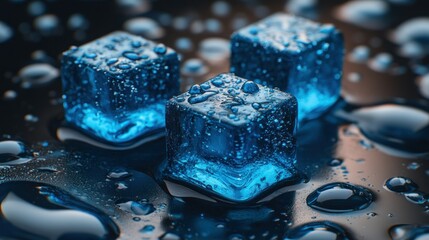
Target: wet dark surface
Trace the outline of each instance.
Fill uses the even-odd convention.
[[[189,37],[195,47],[189,52],[180,51],[183,55],[183,61],[195,57],[203,57],[198,51],[199,43],[206,38],[217,37],[228,39],[232,32],[231,23],[234,18],[244,16],[250,23],[268,14],[284,10],[284,1],[232,1],[230,15],[223,17],[214,17],[207,1],[153,1],[151,11],[131,14],[117,6],[116,1],[46,1],[46,12],[55,14],[60,18],[61,33],[53,36],[41,36],[33,27],[33,18],[27,12],[27,3],[19,1],[1,1],[0,6],[0,19],[12,27],[14,34],[11,39],[0,44],[0,128],[1,140],[13,140],[22,141],[26,148],[19,157],[32,158],[24,163],[9,166],[1,164],[16,159],[12,154],[0,156],[0,182],[19,181],[39,182],[54,185],[103,212],[113,220],[120,230],[120,239],[156,239],[167,232],[186,239],[282,239],[290,229],[305,223],[327,221],[339,224],[352,239],[389,239],[389,227],[400,224],[429,225],[428,201],[422,204],[412,203],[402,194],[389,191],[384,188],[386,180],[399,176],[407,177],[417,184],[419,192],[429,194],[429,158],[427,152],[428,125],[412,138],[405,134],[392,135],[413,143],[413,147],[391,144],[361,133],[356,119],[350,118],[350,113],[362,106],[377,105],[382,102],[418,107],[424,114],[428,114],[429,101],[420,95],[415,81],[417,77],[411,67],[416,61],[400,57],[395,54],[397,47],[387,39],[393,29],[405,20],[427,14],[428,5],[423,1],[417,1],[409,5],[391,5],[387,28],[379,30],[369,30],[342,22],[334,18],[334,10],[343,1],[324,1],[316,11],[319,22],[332,22],[344,32],[347,54],[357,45],[367,45],[371,50],[371,58],[381,51],[393,54],[395,65],[404,67],[406,71],[402,74],[372,71],[366,63],[355,63],[345,59],[342,94],[345,101],[339,102],[333,110],[322,118],[303,124],[298,135],[298,168],[310,177],[310,181],[296,192],[283,195],[261,206],[236,208],[193,201],[183,202],[168,195],[154,180],[158,164],[164,159],[165,142],[162,138],[127,151],[113,151],[90,146],[84,143],[58,141],[56,131],[62,120],[61,85],[59,79],[44,85],[27,89],[22,88],[16,76],[22,67],[35,62],[49,63],[58,68],[59,64],[58,56],[71,45],[78,45],[119,29],[125,21],[139,15],[158,20],[163,12],[174,16],[185,16],[195,20],[213,18],[220,19],[223,27],[222,32],[194,34],[189,30],[176,30],[169,24],[163,27],[166,35],[156,40],[175,48],[175,40],[181,37]],[[374,193],[374,202],[364,209],[345,213],[327,213],[310,208],[306,203],[307,196],[321,186],[334,182],[345,182],[365,187]],[[83,39],[75,40],[75,32],[67,28],[67,19],[73,13],[80,13],[88,19],[90,25]],[[210,72],[191,78],[198,82],[220,72],[228,71],[228,55],[214,61],[204,60]],[[129,211],[121,204],[132,201],[145,205],[145,210]],[[32,52],[43,49],[47,56],[41,60],[32,60]],[[362,77],[358,82],[349,81],[347,76],[353,72],[359,73]],[[2,97],[7,90],[16,90],[17,97],[10,99]],[[192,82],[189,77],[184,76],[182,84],[183,91]],[[343,159],[339,166],[328,166],[333,158]],[[120,167],[130,174],[108,174]],[[421,64],[428,67],[428,62],[422,59]],[[151,204],[155,208],[147,210],[147,204]],[[397,98],[409,99],[407,103]],[[30,32],[24,31],[27,24]],[[37,120],[27,114],[33,114]]]

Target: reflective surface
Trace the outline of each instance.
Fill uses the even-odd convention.
[[[44,1],[41,16],[54,14],[57,19],[49,17],[37,25],[44,31],[37,30],[32,24],[36,17],[28,12],[28,3],[23,1],[1,1],[0,6],[0,18],[12,31],[8,37],[0,32],[0,112],[0,132],[3,140],[24,142],[25,152],[20,157],[32,159],[26,163],[0,167],[0,182],[4,183],[14,180],[47,183],[59,188],[99,210],[118,226],[120,239],[158,238],[215,239],[259,239],[284,238],[290,230],[308,223],[329,221],[337,224],[353,239],[388,239],[392,234],[391,227],[403,224],[427,226],[429,222],[427,203],[420,204],[410,201],[405,195],[392,192],[384,188],[387,179],[400,176],[409,178],[418,185],[418,193],[429,193],[428,157],[424,154],[425,146],[417,147],[417,143],[426,141],[424,137],[411,138],[417,151],[411,152],[374,137],[359,122],[345,117],[364,106],[366,110],[385,104],[405,105],[420,109],[428,105],[418,83],[427,66],[425,60],[408,59],[398,55],[400,47],[391,43],[390,35],[402,22],[417,17],[428,17],[425,0],[403,5],[389,3],[389,16],[387,26],[381,30],[373,31],[338,20],[333,13],[344,1],[319,1],[312,15],[322,23],[332,22],[344,33],[346,52],[342,85],[342,96],[348,104],[338,103],[329,114],[320,119],[302,124],[297,137],[298,145],[297,167],[312,179],[294,193],[284,195],[260,206],[231,208],[194,201],[182,201],[172,198],[153,179],[158,163],[165,158],[165,140],[159,139],[131,149],[121,146],[114,151],[106,143],[94,144],[105,148],[98,148],[82,139],[97,141],[85,135],[67,135],[64,142],[56,137],[64,114],[61,102],[61,85],[58,78],[36,88],[23,88],[17,76],[22,68],[33,63],[47,63],[58,69],[59,63],[57,56],[71,45],[79,45],[121,28],[127,20],[142,16],[154,19],[165,32],[157,41],[180,50],[184,60],[198,58],[203,60],[208,70],[196,75],[183,75],[182,92],[189,89],[190,85],[204,81],[209,77],[228,70],[229,49],[226,40],[233,31],[242,26],[284,9],[284,1],[247,1],[221,2],[214,5],[205,1],[58,1]],[[317,188],[333,182],[347,182],[367,188],[375,194],[375,201],[365,209],[343,214],[321,212],[307,206],[306,199]],[[393,60],[383,72],[368,67],[368,61],[358,62],[350,60],[350,53],[358,46],[367,46],[367,60],[374,60],[379,53],[389,53]],[[77,29],[68,27],[69,18],[79,12],[88,22]],[[143,205],[145,215],[138,215],[119,205],[131,201]],[[413,136],[412,129],[399,126],[406,136]],[[344,160],[339,166],[329,166],[333,158]],[[399,139],[396,132],[387,131],[392,140]],[[221,23],[220,28],[214,23],[208,19],[214,19]],[[377,136],[386,137],[386,132],[376,132]],[[130,176],[120,177],[124,169]],[[219,14],[219,9],[227,9],[226,14]],[[399,125],[387,122],[390,127]]]

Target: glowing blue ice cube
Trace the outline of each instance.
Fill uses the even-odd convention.
[[[179,92],[179,59],[177,54],[171,49],[140,37],[121,32],[114,32],[79,47],[72,47],[62,55],[62,77],[65,118],[70,123],[97,137],[112,143],[122,143],[130,141],[138,137],[164,133],[165,119],[165,104],[167,100]]]
[[[298,101],[299,120],[315,118],[319,116],[337,100],[340,95],[340,91],[344,50],[342,34],[332,25],[326,24],[320,24],[306,19],[285,14],[278,13],[249,26],[239,30],[232,35],[231,52],[231,71],[237,75],[271,87],[277,87],[294,95]]]
[[[248,202],[259,198],[277,186],[295,181],[297,176],[294,166],[296,159],[296,144],[295,139],[297,106],[295,97],[284,92],[268,88],[235,76],[231,74],[221,74],[210,80],[199,85],[192,86],[189,91],[173,98],[167,104],[166,116],[167,142],[167,160],[162,172],[164,180],[171,182],[188,186],[195,191],[207,193],[215,198],[231,202]]]

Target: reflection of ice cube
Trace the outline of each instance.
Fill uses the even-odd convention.
[[[275,14],[259,22],[239,30],[232,35],[231,50],[231,71],[240,76],[271,87],[277,87],[294,95],[298,101],[299,120],[315,118],[320,115],[336,101],[340,94],[343,54],[343,42],[341,33],[331,25],[323,25],[305,19],[284,14]]]
[[[189,91],[170,100],[167,105],[166,121],[167,133],[167,159],[163,174],[164,179],[191,186],[197,190],[213,194],[218,198],[234,202],[249,201],[262,195],[270,188],[283,182],[289,182],[298,176],[293,164],[296,160],[295,143],[296,120],[297,108],[296,100],[292,95],[262,86],[230,74],[222,74],[200,85],[194,85]]]
[[[114,143],[127,142],[141,135],[162,131],[165,125],[165,101],[179,92],[179,62],[178,55],[171,49],[136,36],[121,32],[116,32],[79,47],[74,47],[64,53],[62,61],[62,75],[65,115],[67,121],[98,137]]]

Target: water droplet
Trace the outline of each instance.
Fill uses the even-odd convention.
[[[62,190],[56,187],[41,183],[17,181],[13,182],[4,183],[0,185],[0,202],[2,211],[0,225],[1,230],[0,237],[16,239],[78,239],[82,238],[89,239],[116,239],[119,235],[119,229],[111,219],[102,212],[91,206],[79,200]]]
[[[205,30],[208,32],[214,33],[218,33],[221,32],[223,27],[221,22],[219,20],[211,18],[212,19],[207,19],[205,22]]]
[[[146,234],[152,234],[155,229],[155,226],[151,225],[145,225],[140,231],[141,233]]]
[[[328,166],[334,167],[339,166],[342,164],[344,160],[339,158],[335,158],[331,160],[328,164]]]
[[[387,180],[384,185],[384,188],[390,191],[398,193],[407,193],[414,192],[418,187],[419,186],[410,179],[405,177],[402,177],[398,176],[400,177],[394,177]]]
[[[341,226],[332,222],[324,221],[322,222],[314,222],[305,224],[294,228],[289,231],[284,238],[286,240],[307,240],[311,239],[324,240],[349,240],[348,234],[346,232]]]
[[[32,160],[28,151],[23,143],[18,141],[10,140],[3,140],[5,141],[0,141],[0,166],[6,166],[22,164],[28,162]]]
[[[131,68],[131,65],[126,63],[120,63],[122,64],[118,64],[117,67],[122,70],[126,70]]]
[[[257,93],[259,90],[259,88],[257,84],[252,81],[246,81],[242,86],[242,91],[246,93],[253,94]]]
[[[203,92],[200,86],[201,85],[196,84],[194,85],[189,89],[188,93],[191,94],[202,94]]]
[[[116,182],[118,183],[115,183],[117,191],[118,190],[123,190],[128,188],[128,187],[125,183],[121,182]]]
[[[366,150],[372,149],[374,147],[372,143],[365,139],[363,139],[359,141],[359,143],[363,149],[364,148]]]
[[[136,53],[127,51],[123,53],[123,56],[131,60],[135,61],[140,59],[140,56]]]
[[[288,0],[285,7],[288,12],[295,15],[300,16],[306,17],[312,19],[316,18],[317,12],[316,14],[317,4],[317,0]]]
[[[166,46],[163,44],[157,44],[153,50],[156,54],[161,55],[162,55],[166,54],[167,50]]]
[[[218,93],[212,92],[206,92],[206,93],[199,95],[192,96],[188,98],[188,102],[191,104],[195,104],[200,103],[207,101],[210,97]]]
[[[411,193],[405,193],[404,195],[407,200],[415,204],[424,204],[428,199],[425,195],[424,193],[420,192],[415,192]]]
[[[419,17],[408,20],[399,25],[396,29],[391,35],[392,41],[401,46],[402,51],[401,52],[403,55],[403,51],[408,45],[408,48],[412,47],[413,48],[411,52],[405,52],[405,57],[417,58],[421,58],[429,53],[429,44],[427,40],[429,37],[429,18],[425,17]]]
[[[34,27],[38,30],[43,34],[50,35],[56,33],[59,27],[60,22],[57,16],[52,14],[47,14],[36,18],[34,21]]]
[[[147,12],[151,9],[151,1],[147,0],[116,0],[116,4],[127,14],[132,15],[141,14]]]
[[[135,215],[148,215],[154,212],[155,210],[154,206],[150,203],[133,201],[133,200],[124,199],[120,199],[115,202],[116,205],[122,210],[126,212],[131,213]]]
[[[32,114],[26,114],[24,117],[25,121],[30,122],[34,122],[32,123],[37,122],[39,121],[39,118],[36,116]]]
[[[114,169],[107,174],[107,178],[111,179],[120,180],[131,177],[132,176],[126,169],[122,168],[118,168]]]
[[[307,202],[308,206],[321,211],[328,212],[334,212],[339,213],[360,210],[367,208],[373,201],[374,197],[373,193],[366,188],[345,183],[331,183],[321,187],[317,189],[313,192],[307,197]]]
[[[231,7],[229,3],[224,1],[215,1],[211,6],[211,10],[214,15],[217,16],[223,17],[229,15],[231,10]]]
[[[158,23],[153,20],[149,18],[139,17],[128,20],[124,24],[124,29],[129,32],[138,35],[142,36],[149,39],[157,39],[161,38],[165,35],[165,31],[164,30]]]
[[[117,61],[118,63],[118,58],[111,58],[107,60],[106,63],[107,65],[111,65],[116,63]]]
[[[56,168],[51,166],[46,166],[44,167],[40,167],[36,169],[41,172],[52,173],[56,173],[60,171]]]
[[[1,21],[0,22],[0,43],[6,42],[8,40],[13,36],[13,32],[11,28],[5,23]]]
[[[361,45],[356,47],[352,50],[352,51],[349,56],[349,60],[353,62],[362,63],[366,62],[369,58],[370,54],[370,49],[366,46]]]
[[[87,19],[81,14],[74,14],[70,16],[67,23],[68,27],[72,30],[84,30],[88,28],[89,27],[89,23]]]
[[[160,240],[179,240],[181,239],[180,236],[176,235],[178,234],[168,232],[164,234],[160,237]]]
[[[426,75],[419,77],[416,81],[420,94],[424,97],[428,99],[429,99],[429,74],[426,74]]]
[[[233,234],[229,236],[228,239],[231,240],[243,240],[245,239],[244,236],[243,236],[240,234]]]
[[[252,103],[252,107],[257,110],[261,108],[261,104],[257,103]]]
[[[361,74],[354,72],[350,73],[349,73],[347,77],[347,79],[351,82],[355,83],[360,82],[362,77],[361,78]]]
[[[378,215],[378,214],[374,212],[370,212],[366,214],[368,217],[374,217]]]
[[[398,225],[392,226],[389,230],[389,235],[391,236],[392,240],[424,240],[429,239],[429,226],[425,225],[420,225],[400,224],[402,225]]]
[[[97,54],[93,52],[85,52],[83,55],[83,57],[91,59],[95,59],[97,56]]]
[[[59,70],[48,64],[42,63],[35,63],[37,64],[32,64],[25,67],[20,70],[18,74],[19,77],[21,82],[21,86],[24,88],[29,88],[41,86],[47,84],[51,82],[59,77]]]
[[[44,3],[40,1],[34,1],[30,3],[29,3],[27,7],[27,11],[30,15],[34,16],[38,16],[44,14],[46,10],[46,7]]]
[[[369,67],[375,71],[381,72],[385,72],[386,71],[391,67],[393,62],[393,58],[391,54],[387,53],[381,53],[377,55],[372,59],[368,62]]]
[[[215,79],[210,82],[215,86],[218,87],[222,87],[224,83],[222,79],[218,78]]]
[[[383,1],[351,1],[346,3],[345,3],[338,8],[335,14],[336,17],[341,20],[361,27],[377,30],[378,29],[382,29],[388,25],[388,19],[389,7],[387,3]]]
[[[228,59],[230,55],[230,44],[229,40],[218,38],[209,38],[202,41],[199,46],[199,50],[198,53],[201,57],[202,58],[208,62],[216,63]]]
[[[192,40],[188,38],[182,37],[183,38],[178,38],[175,43],[176,49],[181,51],[188,52],[192,50],[193,49],[193,45]]]
[[[8,90],[4,92],[3,97],[4,100],[12,100],[16,98],[17,96],[17,92],[13,90]]]
[[[202,60],[198,59],[189,59],[183,64],[182,73],[185,74],[195,76],[200,76],[206,74],[208,71],[208,69]]]
[[[352,120],[357,122],[362,133],[369,139],[379,144],[385,145],[400,150],[416,153],[422,153],[429,152],[429,113],[414,107],[405,106],[394,104],[386,104],[377,106],[362,108],[352,112],[351,115]]]
[[[412,170],[417,170],[420,166],[420,164],[416,162],[413,162],[407,165],[407,169]]]

